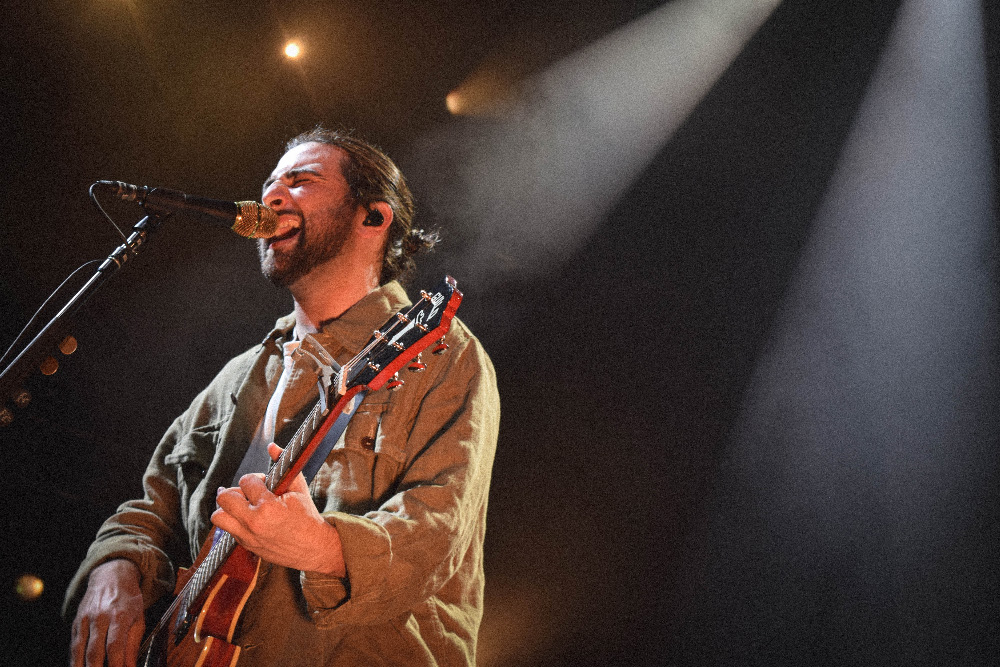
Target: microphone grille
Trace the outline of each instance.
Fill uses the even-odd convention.
[[[231,230],[242,236],[250,238],[266,238],[274,235],[278,225],[278,215],[268,207],[253,201],[237,201],[238,213]]]

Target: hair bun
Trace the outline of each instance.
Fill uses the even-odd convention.
[[[405,255],[411,255],[417,253],[431,250],[440,240],[440,234],[436,229],[429,232],[422,229],[411,228],[408,233],[402,240],[402,250]]]

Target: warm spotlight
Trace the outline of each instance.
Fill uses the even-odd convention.
[[[17,595],[21,600],[28,601],[34,600],[42,594],[44,587],[44,583],[39,577],[29,574],[23,574],[17,578],[15,586],[15,591]]]
[[[450,183],[441,182],[441,191],[427,194],[438,210],[477,211],[475,226],[469,233],[475,244],[465,255],[467,275],[475,273],[479,280],[508,273],[519,276],[552,269],[583,245],[610,210],[729,67],[781,0],[679,0],[667,3],[530,77],[519,76],[519,65],[499,55],[484,62],[445,97],[449,113],[478,120],[450,125],[421,153],[429,171],[439,172],[443,160],[456,160],[453,170],[469,175],[459,195]]]
[[[299,44],[295,42],[289,42],[284,49],[284,54],[289,58],[293,59],[298,58],[301,54],[301,48]]]
[[[518,91],[518,85],[513,74],[500,65],[493,63],[484,65],[471,75],[446,97],[447,108],[452,115],[473,116],[486,116],[501,117],[510,110]]]

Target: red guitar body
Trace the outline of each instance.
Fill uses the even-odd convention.
[[[231,642],[239,616],[255,586],[260,564],[260,558],[237,545],[213,578],[212,583],[195,601],[194,607],[200,610],[196,619],[179,641],[173,632],[167,632],[159,640],[160,646],[153,646],[151,660],[146,664],[170,667],[232,667],[236,665],[241,648]],[[189,569],[181,568],[178,573],[174,594],[179,595],[189,579],[209,553],[213,544],[213,534],[203,544],[196,560]],[[171,618],[170,627],[176,627],[178,610]]]

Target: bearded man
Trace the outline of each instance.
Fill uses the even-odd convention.
[[[263,275],[292,293],[293,313],[280,319],[262,344],[232,359],[162,437],[143,476],[144,498],[124,503],[102,526],[67,592],[65,612],[74,615],[71,659],[76,666],[135,665],[145,626],[144,611],[172,591],[178,567],[189,565],[216,526],[263,559],[256,584],[239,618],[232,642],[240,647],[238,667],[357,665],[474,665],[477,635],[483,608],[483,545],[489,483],[499,424],[499,401],[493,367],[479,342],[457,318],[448,335],[449,349],[397,392],[373,391],[365,399],[310,484],[299,475],[288,492],[277,497],[266,488],[262,474],[317,400],[316,373],[295,351],[304,340],[317,342],[341,365],[358,353],[376,328],[410,303],[398,280],[413,271],[413,255],[437,240],[413,226],[414,202],[399,168],[377,148],[354,137],[320,128],[293,138],[263,188],[262,201],[279,215],[276,235],[259,241]]]

